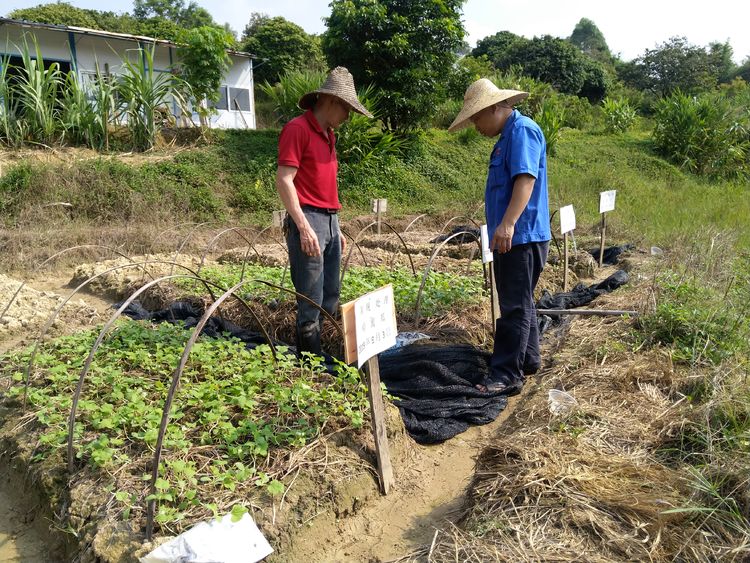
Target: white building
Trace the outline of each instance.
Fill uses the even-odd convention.
[[[139,56],[139,49],[154,49],[153,63],[155,72],[169,72],[175,63],[179,63],[177,56],[177,45],[169,41],[145,37],[70,26],[56,25],[0,18],[0,65],[5,57],[10,57],[10,64],[20,65],[20,51],[26,43],[35,58],[34,39],[39,47],[45,63],[58,62],[63,73],[74,69],[83,83],[96,75],[98,67],[100,73],[117,75],[120,71],[123,59]],[[216,105],[217,113],[211,117],[210,127],[221,128],[256,128],[253,71],[253,59],[250,54],[236,51],[228,51],[231,62],[221,87],[221,97]],[[195,124],[200,123],[196,112],[192,117]],[[176,103],[172,110],[178,114]]]

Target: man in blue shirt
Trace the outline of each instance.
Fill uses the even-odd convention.
[[[526,92],[498,89],[489,79],[480,79],[470,85],[465,94],[463,108],[448,130],[455,131],[473,124],[481,134],[491,138],[500,135],[491,153],[485,195],[485,209],[488,231],[491,237],[490,247],[493,251],[493,265],[501,315],[496,324],[494,347],[487,381],[480,388],[493,392],[519,390],[526,376],[535,373],[541,365],[538,327],[533,293],[546,260],[551,236],[548,200],[546,160],[546,141],[540,128],[534,121],[515,110],[513,105],[529,96]]]

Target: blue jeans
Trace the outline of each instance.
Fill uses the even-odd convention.
[[[311,208],[303,207],[303,213],[316,234],[321,252],[319,256],[308,256],[302,251],[299,231],[293,220],[287,219],[287,242],[289,253],[291,278],[296,291],[312,300],[333,316],[338,308],[340,289],[340,277],[341,245],[339,223],[337,214]],[[308,302],[298,297],[297,302],[297,345],[299,350],[321,354],[320,337],[322,322],[320,311]]]
[[[549,241],[514,245],[505,255],[494,251],[493,266],[501,316],[496,323],[496,327],[493,354],[491,358],[489,380],[510,385],[523,381],[525,375],[535,374],[541,364],[538,325],[533,292],[546,262],[549,245]]]

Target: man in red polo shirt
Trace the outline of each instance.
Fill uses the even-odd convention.
[[[288,215],[286,225],[291,275],[296,291],[308,298],[328,312],[334,314],[338,305],[340,289],[340,263],[345,241],[340,232],[337,213],[341,207],[338,196],[337,178],[338,164],[336,155],[334,130],[348,119],[351,110],[372,117],[357,97],[352,76],[345,67],[336,67],[329,75],[321,88],[302,96],[298,105],[307,111],[284,126],[280,135],[276,186]],[[298,350],[321,354],[320,338],[322,320],[319,309],[299,297],[296,330]]]

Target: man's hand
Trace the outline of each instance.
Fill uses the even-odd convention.
[[[342,256],[345,254],[347,243],[345,235],[341,232],[340,231],[341,248],[341,252]]]
[[[490,246],[491,250],[496,250],[502,254],[507,252],[511,249],[514,232],[514,225],[503,221],[497,228],[493,235],[493,236]]]
[[[318,239],[315,232],[306,220],[304,220],[303,224],[298,226],[298,228],[300,235],[300,240],[302,251],[307,255],[312,257],[320,255],[320,248]]]

